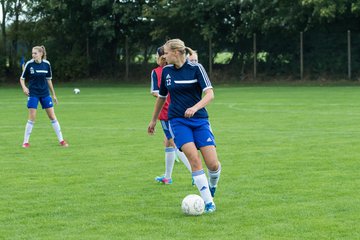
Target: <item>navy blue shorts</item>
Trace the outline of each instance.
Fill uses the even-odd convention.
[[[174,118],[169,120],[170,124],[170,132],[172,135],[177,148],[181,149],[183,145],[190,142],[194,142],[195,145],[198,149],[205,146],[212,146],[210,145],[216,146],[214,136],[212,132],[210,123],[207,118]]]
[[[169,121],[161,120],[160,120],[163,131],[165,135],[168,140],[173,138],[169,130]]]
[[[40,102],[43,110],[44,109],[45,109],[53,107],[53,102],[51,97],[49,96],[45,97],[28,97],[27,107],[37,109],[37,107],[40,100]]]

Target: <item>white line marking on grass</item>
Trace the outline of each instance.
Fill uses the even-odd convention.
[[[72,129],[79,130],[83,129],[90,130],[119,130],[138,131],[140,130],[145,132],[147,130],[144,128],[124,128],[106,127],[78,127],[71,126],[67,127],[63,127],[66,129]],[[0,126],[0,129],[21,129],[19,128],[24,129],[24,126],[6,125],[2,125],[4,126]],[[49,126],[35,126],[35,128],[42,129],[46,129],[51,128],[50,124]]]
[[[328,111],[327,110],[311,109],[311,108],[303,110],[287,110],[265,109],[257,109],[257,107],[262,106],[310,106],[306,104],[286,104],[288,105],[282,104],[255,104],[251,106],[255,106],[252,108],[248,108],[249,104],[233,103],[218,103],[218,105],[225,105],[230,109],[239,111],[250,112],[272,113],[281,113],[300,114],[305,113],[307,114],[315,112],[319,115],[334,115],[341,114],[351,116],[360,116],[360,112],[355,112],[348,110],[347,112],[341,111],[336,111],[332,110]],[[312,106],[327,106],[331,107],[333,105],[327,104],[318,104]],[[339,105],[341,104],[335,106],[353,106],[360,107],[357,105]],[[248,106],[246,107],[241,107],[243,106]],[[239,105],[239,107],[235,106]]]
[[[119,105],[138,106],[143,106],[147,104],[146,102],[139,103],[129,102],[123,102],[125,101],[117,102],[91,102],[87,101],[81,102],[83,101],[75,102],[68,102],[62,101],[58,104],[61,106],[62,105]],[[0,102],[0,106],[5,106],[22,105],[26,106],[27,102],[25,101],[23,102]],[[41,107],[38,107],[38,110],[41,110]],[[149,104],[153,105],[153,102],[149,103]]]
[[[359,105],[357,104],[340,104],[336,103],[332,104],[326,103],[308,103],[310,104],[304,103],[253,103],[249,102],[245,103],[236,103],[232,102],[228,103],[216,102],[218,103],[212,103],[215,105],[225,105],[232,106],[236,105],[245,106],[307,106],[311,107],[312,106],[314,107],[319,106],[323,107],[324,106],[329,106],[333,107],[334,106],[342,106],[355,107],[359,108]]]
[[[325,134],[339,134],[343,135],[348,134],[360,134],[360,131],[353,131],[351,130],[347,131],[341,130],[337,131],[324,129],[322,130],[314,129],[310,129],[306,128],[308,129],[294,129],[284,130],[278,129],[280,130],[274,129],[261,129],[262,134],[263,133],[265,132],[270,133],[292,133],[299,132],[299,134],[307,133],[320,134],[320,133]],[[71,126],[73,127],[67,127],[64,129],[85,130],[107,130],[112,131],[116,130],[137,131],[143,131],[145,132],[144,128],[125,128],[103,127],[77,127]],[[245,129],[233,128],[235,129],[227,128],[226,131],[229,132],[241,132],[244,134],[248,133],[259,132],[258,128],[253,129],[249,128]],[[6,126],[0,126],[0,129],[24,129],[24,127],[22,126],[14,126],[8,125]],[[52,127],[46,126],[36,126],[36,128],[41,129],[49,129]]]

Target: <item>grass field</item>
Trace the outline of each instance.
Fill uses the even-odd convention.
[[[154,177],[164,172],[164,166],[161,127],[157,125],[157,133],[154,137],[147,136],[147,127],[154,106],[154,98],[150,96],[148,87],[124,87],[102,88],[81,88],[81,95],[74,95],[71,88],[56,88],[60,103],[55,109],[65,138],[70,144],[69,148],[59,148],[56,137],[44,111],[40,110],[30,141],[30,149],[21,149],[25,123],[27,118],[26,99],[19,88],[0,88],[0,239],[223,239],[360,239],[360,87],[215,87],[215,100],[207,107],[218,146],[218,152],[223,169],[216,197],[217,210],[214,214],[188,218],[181,213],[180,205],[183,197],[197,191],[191,184],[191,178],[185,167],[180,162],[175,165],[173,176],[174,185],[163,186],[154,182]]]

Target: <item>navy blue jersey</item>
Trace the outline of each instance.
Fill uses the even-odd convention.
[[[159,97],[166,97],[170,92],[171,100],[168,113],[168,119],[177,118],[184,118],[185,110],[192,107],[201,100],[203,91],[207,89],[212,88],[211,83],[209,79],[205,70],[201,64],[197,63],[193,63],[187,60],[182,67],[178,69],[173,66],[175,65],[168,65],[163,68],[161,83],[159,93]],[[202,108],[195,113],[193,117],[196,118],[208,118],[208,114],[205,108]]]
[[[51,68],[49,61],[43,59],[41,63],[37,63],[32,59],[25,64],[24,70],[21,76],[21,79],[25,79],[30,82],[28,83],[29,93],[30,97],[45,97],[50,95],[49,90],[48,83],[47,81],[52,79],[52,75]]]

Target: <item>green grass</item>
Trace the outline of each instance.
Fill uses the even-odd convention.
[[[38,116],[30,141],[30,149],[21,149],[25,123],[27,118],[26,99],[19,88],[0,88],[0,239],[341,239],[360,239],[360,97],[360,87],[215,87],[215,100],[208,107],[223,169],[216,197],[217,210],[214,214],[197,217],[186,217],[181,212],[180,206],[182,198],[189,194],[198,192],[191,184],[191,179],[185,167],[179,163],[175,165],[173,176],[174,184],[167,186],[156,184],[153,178],[163,172],[164,166],[161,127],[157,125],[157,133],[153,138],[147,135],[147,126],[152,114],[154,99],[149,93],[148,87],[123,86],[103,88],[81,88],[81,95],[74,95],[71,88],[56,88],[60,104],[55,108],[64,136],[70,144],[69,148],[59,148],[56,137],[44,111],[39,109]]]

